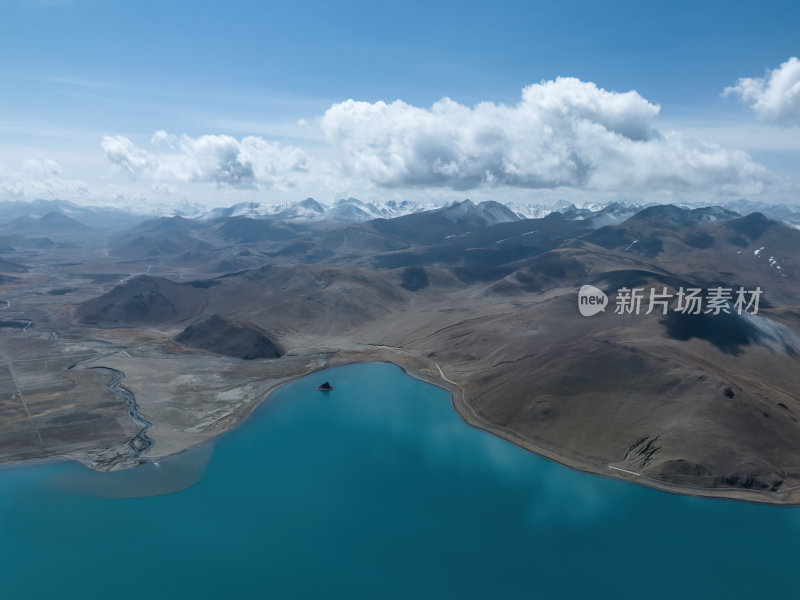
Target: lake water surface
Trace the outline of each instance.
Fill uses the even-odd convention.
[[[0,598],[271,598],[694,598],[757,598],[775,594],[793,597],[800,556],[800,510],[673,495],[570,470],[463,423],[453,409],[446,391],[408,377],[397,367],[383,362],[334,367],[278,389],[243,425],[204,448],[137,469],[113,474],[97,474],[70,463],[0,470]],[[315,387],[327,379],[336,387],[332,393],[317,392]],[[181,491],[149,497],[118,497],[156,493],[171,489]]]

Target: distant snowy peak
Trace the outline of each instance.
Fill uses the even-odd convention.
[[[414,213],[434,210],[441,207],[435,204],[424,204],[419,202],[407,200],[399,201],[391,200],[383,203],[387,210],[391,212],[391,216],[401,216]]]
[[[344,223],[353,224],[367,221],[378,218],[384,218],[396,216],[384,207],[379,207],[372,203],[367,203],[351,197],[346,199],[341,199],[334,203],[332,207],[326,211],[325,216],[328,220]]]
[[[245,202],[222,208],[216,208],[210,211],[200,218],[204,220],[210,220],[243,216],[255,218],[262,218],[274,214],[275,210],[281,206],[277,205],[268,205],[252,202]]]
[[[351,197],[336,201],[333,205],[327,206],[310,197],[295,203],[273,204],[264,204],[253,202],[240,203],[229,207],[212,209],[201,216],[202,220],[210,220],[235,217],[245,217],[261,219],[319,221],[330,221],[351,224],[359,223],[379,218],[390,218],[437,208],[435,205],[428,205],[411,201],[389,201],[381,204],[366,202]]]
[[[411,201],[396,201],[392,200],[382,203],[365,202],[351,197],[346,199],[340,199],[326,211],[324,218],[337,222],[348,223],[358,223],[380,218],[392,218],[439,208],[435,205],[429,205]]]
[[[302,201],[287,207],[281,206],[279,211],[273,212],[271,216],[277,219],[285,220],[302,219],[318,219],[323,218],[326,212],[326,208],[314,199],[309,197]]]
[[[563,199],[551,204],[537,204],[531,203],[525,204],[511,203],[506,206],[522,218],[527,219],[536,219],[545,217],[553,213],[559,213],[570,219],[579,220],[592,217],[596,224],[609,225],[615,224],[623,221],[644,207],[640,204],[627,204],[615,201],[606,203],[594,202],[583,203],[579,206]]]
[[[521,217],[504,205],[494,201],[487,201],[476,204],[469,200],[459,202],[456,202],[441,209],[443,215],[451,221],[456,221],[471,222],[476,224],[491,225],[521,220]]]
[[[592,221],[594,226],[599,227],[614,225],[621,223],[634,215],[643,208],[639,205],[632,204],[628,205],[617,202],[613,202],[609,204],[593,213]]]
[[[495,201],[485,201],[478,204],[477,207],[483,214],[487,221],[496,224],[510,222],[520,220],[520,217],[513,211],[505,205]]]
[[[514,203],[507,206],[514,211],[521,219],[535,219],[542,218],[555,211],[555,208],[551,206],[546,206],[539,204],[527,203],[529,204],[520,204]]]

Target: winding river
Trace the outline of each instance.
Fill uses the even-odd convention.
[[[89,367],[95,370],[107,371],[112,374],[113,379],[107,386],[109,390],[124,400],[128,407],[128,413],[132,421],[142,429],[131,439],[128,445],[131,450],[131,459],[141,464],[152,462],[149,458],[141,455],[155,444],[154,440],[148,436],[147,432],[152,428],[153,424],[142,416],[139,412],[134,393],[122,385],[126,375],[118,370],[107,367]],[[68,370],[74,370],[87,361],[81,361],[70,366]],[[97,360],[94,356],[90,361]]]
[[[132,453],[132,459],[141,463],[150,462],[150,458],[142,457],[142,454],[154,445],[154,441],[147,434],[148,430],[152,428],[152,424],[140,414],[138,408],[134,394],[129,390],[121,385],[125,378],[125,376],[123,372],[107,367],[94,367],[97,369],[107,370],[113,374],[115,378],[112,382],[108,384],[108,389],[121,397],[127,402],[129,415],[132,421],[142,428],[129,443]]]

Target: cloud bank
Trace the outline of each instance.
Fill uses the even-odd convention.
[[[424,189],[432,195],[471,190],[475,194],[501,189],[507,194],[524,193],[532,189],[591,194],[680,195],[755,195],[775,190],[779,180],[743,151],[732,150],[674,131],[660,131],[655,124],[661,108],[635,92],[615,93],[575,78],[561,78],[526,86],[518,103],[509,105],[485,102],[470,107],[446,98],[428,107],[416,107],[401,100],[374,103],[351,100],[334,104],[316,121],[327,145],[312,144],[309,151],[254,136],[239,139],[227,135],[177,136],[158,130],[145,148],[122,136],[105,136],[101,143],[108,160],[138,183],[148,183],[150,192],[166,196],[185,193],[182,184],[211,184],[224,194],[261,190],[309,195],[357,192],[372,194]]]
[[[660,133],[652,124],[661,109],[634,92],[613,93],[574,78],[560,78],[525,87],[520,101],[514,106],[484,102],[470,108],[446,98],[425,109],[401,101],[368,103],[351,100],[330,106],[320,121],[327,140],[341,151],[347,171],[383,187],[445,187],[464,191],[485,185],[527,188],[570,188],[607,191],[700,190],[735,194],[760,192],[767,179],[767,171],[743,152],[729,150],[673,132]]]
[[[738,95],[744,103],[751,108],[759,119],[765,122],[786,126],[800,124],[800,60],[795,57],[791,57],[777,68],[768,71],[764,77],[756,78],[740,78],[734,86],[730,86],[725,89],[724,95]]]
[[[66,198],[81,199],[89,194],[89,188],[83,181],[64,177],[61,166],[55,161],[51,159],[31,159],[24,162],[18,170],[9,171],[0,166],[0,194],[13,198],[23,200]]]
[[[135,178],[146,177],[158,183],[179,183],[204,182],[240,188],[268,188],[290,182],[292,174],[308,170],[308,159],[305,153],[298,148],[278,144],[256,136],[245,137],[240,140],[227,135],[205,135],[195,138],[184,135],[178,137],[159,130],[150,141],[157,151],[144,150],[124,136],[104,136],[101,143],[108,159]]]

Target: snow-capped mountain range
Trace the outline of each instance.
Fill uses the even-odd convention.
[[[605,204],[595,203],[577,206],[564,200],[552,205],[534,204],[505,204],[493,201],[485,201],[476,204],[469,200],[442,205],[410,201],[365,202],[354,198],[341,199],[328,206],[311,197],[295,203],[269,204],[250,202],[237,204],[229,207],[218,208],[199,214],[183,214],[182,216],[204,220],[238,217],[279,220],[328,221],[350,224],[360,223],[379,218],[390,218],[448,207],[471,212],[478,208],[487,220],[498,223],[530,218],[541,218],[556,211],[575,219],[580,219],[600,211],[604,211],[610,224],[627,218],[640,209],[639,205],[616,203]]]
[[[351,197],[326,205],[312,198],[307,198],[299,202],[278,204],[242,203],[225,208],[217,208],[207,212],[197,211],[182,216],[207,220],[240,216],[254,218],[282,220],[324,221],[351,224],[359,223],[378,218],[391,218],[420,212],[461,205],[480,208],[487,218],[498,223],[521,219],[542,218],[553,213],[560,213],[571,219],[593,218],[596,226],[611,225],[621,222],[653,203],[607,202],[586,202],[578,204],[563,200],[548,204],[538,203],[503,203],[492,201],[474,203],[469,200],[444,205],[406,200],[402,201],[367,202]],[[772,204],[742,199],[737,199],[716,204],[723,208],[745,215],[755,212],[760,212],[771,218],[800,228],[800,205]],[[686,208],[698,208],[709,204],[700,202],[679,204]]]
[[[451,215],[465,214],[474,215],[480,213],[482,220],[488,223],[500,223],[523,219],[543,218],[552,213],[559,213],[570,219],[577,220],[591,217],[596,226],[611,225],[619,223],[652,204],[613,202],[588,202],[577,204],[562,200],[551,204],[531,203],[503,203],[492,201],[474,202],[466,200],[445,205],[408,200],[379,202],[367,202],[351,197],[327,205],[310,197],[297,202],[277,204],[250,202],[236,204],[228,207],[210,209],[187,203],[176,209],[155,211],[157,216],[176,216],[207,221],[238,217],[287,221],[320,222],[355,224],[381,218],[389,218],[446,208]],[[57,211],[77,219],[93,227],[120,229],[146,218],[147,214],[131,214],[117,208],[83,206],[60,200],[38,200],[33,202],[0,202],[0,222],[6,222],[23,215],[37,218],[50,212]],[[800,205],[774,204],[743,199],[737,199],[716,204],[723,208],[743,215],[759,212],[772,219],[800,228]],[[680,203],[683,208],[697,208],[709,205],[702,203]]]
[[[383,203],[364,202],[354,198],[341,199],[330,205],[323,204],[312,198],[307,198],[296,203],[266,204],[250,202],[237,204],[226,208],[216,208],[200,216],[204,220],[235,217],[265,218],[279,220],[320,220],[344,223],[359,223],[378,218],[389,218],[439,208],[435,205],[409,201],[390,201]]]

